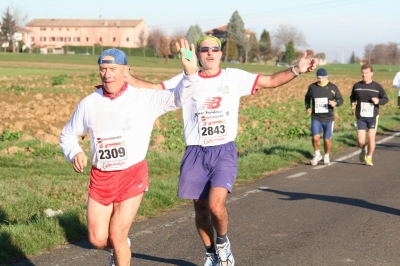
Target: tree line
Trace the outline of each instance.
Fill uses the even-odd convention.
[[[246,34],[245,25],[238,11],[235,11],[228,22],[226,30],[221,36],[216,36],[221,39],[222,44],[223,56],[222,60],[226,62],[259,63],[271,63],[284,62],[292,65],[296,60],[302,56],[303,52],[300,48],[304,48],[308,46],[303,33],[297,27],[287,24],[278,25],[277,30],[272,33],[264,29],[258,40],[254,33]],[[191,43],[195,43],[204,33],[198,24],[191,25],[187,31],[181,30],[177,30],[169,37],[162,29],[158,28],[152,29],[147,36],[143,31],[139,35],[139,41],[137,45],[142,48],[143,56],[146,56],[146,48],[154,49],[157,55],[165,58],[166,63],[170,57],[177,57],[178,53],[176,50],[174,43],[185,37]],[[28,18],[27,13],[17,6],[10,5],[3,13],[0,36],[0,42],[3,51],[14,52],[19,51],[23,47],[24,43],[20,42],[18,46],[15,39],[15,35],[18,25],[24,25]],[[390,42],[389,43],[367,44],[364,50],[364,54],[362,59],[356,56],[353,51],[347,63],[353,64],[363,62],[373,64],[379,64],[396,65],[400,64],[400,43]],[[308,55],[322,60],[326,59],[325,52],[320,52],[315,54],[312,49],[305,49]]]
[[[244,22],[240,16],[238,11],[235,11],[230,19],[225,32],[218,35],[222,43],[223,56],[222,60],[226,62],[239,62],[246,63],[250,62],[263,63],[269,62],[273,63],[280,62],[284,62],[291,64],[297,59],[302,56],[303,52],[298,50],[300,47],[304,47],[308,45],[302,32],[294,26],[290,25],[279,25],[277,31],[272,34],[264,29],[259,40],[254,33],[246,33]],[[155,50],[158,55],[164,57],[167,63],[169,57],[176,57],[178,53],[175,49],[174,43],[181,38],[186,38],[189,43],[195,43],[204,33],[198,24],[190,26],[186,33],[180,32],[169,37],[161,28],[152,29],[148,35],[147,46]],[[315,56],[313,50],[306,50],[310,56]],[[321,58],[325,60],[325,53],[316,54]]]

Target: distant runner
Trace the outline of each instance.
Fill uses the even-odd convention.
[[[322,158],[320,151],[320,134],[323,129],[324,149],[324,165],[330,165],[330,159],[329,155],[331,146],[331,139],[334,127],[334,108],[343,104],[343,99],[339,90],[336,85],[335,85],[328,80],[328,72],[323,68],[317,69],[317,82],[311,84],[305,96],[305,101],[306,111],[308,115],[311,115],[311,122],[312,144],[315,152],[314,156],[310,162],[313,165],[317,165]],[[311,101],[312,107],[310,104]]]
[[[366,165],[373,166],[372,157],[376,144],[375,140],[379,117],[379,106],[388,103],[388,98],[382,86],[378,83],[372,80],[373,74],[373,67],[368,64],[362,65],[361,71],[363,80],[354,84],[350,98],[352,109],[355,109],[355,114],[357,118],[357,126],[358,130],[357,132],[358,146],[362,149],[359,156],[360,162],[365,162]],[[366,131],[368,131],[368,146],[366,143]]]
[[[397,73],[394,78],[393,81],[392,85],[393,85],[394,88],[398,88],[399,89],[398,94],[398,105],[400,108],[400,72],[397,72]]]

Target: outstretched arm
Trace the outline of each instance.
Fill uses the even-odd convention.
[[[124,79],[126,82],[134,87],[139,88],[144,88],[157,89],[161,90],[163,89],[161,84],[159,83],[151,83],[147,81],[143,80],[140,79],[131,75],[130,75]]]
[[[307,59],[307,53],[305,52],[297,65],[293,67],[286,70],[275,73],[270,76],[260,76],[258,80],[256,85],[256,89],[270,88],[274,88],[285,84],[292,80],[297,76],[303,73],[307,73],[316,69],[316,62],[314,58]]]

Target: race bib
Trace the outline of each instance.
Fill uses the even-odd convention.
[[[126,147],[126,143],[121,132],[115,133],[111,133],[104,136],[95,136],[96,142],[96,155],[99,162],[98,166],[99,166],[102,171],[107,171],[122,170],[127,168],[126,161],[128,157]]]
[[[365,102],[361,102],[361,107],[360,116],[365,117],[373,117],[374,115],[374,105],[373,103]]]
[[[223,114],[219,114],[216,118],[212,116],[200,116],[199,126],[200,134],[201,146],[213,146],[221,144],[225,139],[227,135],[227,131],[226,120]]]
[[[325,98],[315,98],[315,113],[327,113],[329,112],[328,105],[328,98],[324,97]]]

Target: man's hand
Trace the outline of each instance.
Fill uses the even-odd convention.
[[[197,60],[195,48],[194,44],[191,44],[189,47],[188,41],[184,39],[181,39],[181,43],[180,45],[177,41],[176,44],[176,49],[180,52],[182,64],[183,64],[184,70],[187,75],[191,75],[195,73],[198,69],[197,64]],[[185,55],[183,51],[181,51],[181,47],[182,48],[192,51],[194,54],[192,57],[190,61],[186,59]]]
[[[74,157],[73,162],[73,169],[78,173],[83,173],[84,168],[87,166],[87,157],[84,152],[80,152]]]
[[[352,102],[351,108],[354,109],[356,108],[357,102]]]
[[[378,105],[379,103],[379,98],[375,97],[372,97],[371,100],[375,105]]]
[[[311,111],[312,113],[311,108],[308,108],[306,111],[307,115],[311,115]]]
[[[329,100],[329,104],[331,107],[335,107],[337,104],[335,101]]]
[[[307,52],[304,52],[304,53],[297,66],[299,69],[299,74],[304,73],[310,72],[315,70],[317,66],[317,64],[315,58],[311,58],[307,59]]]

